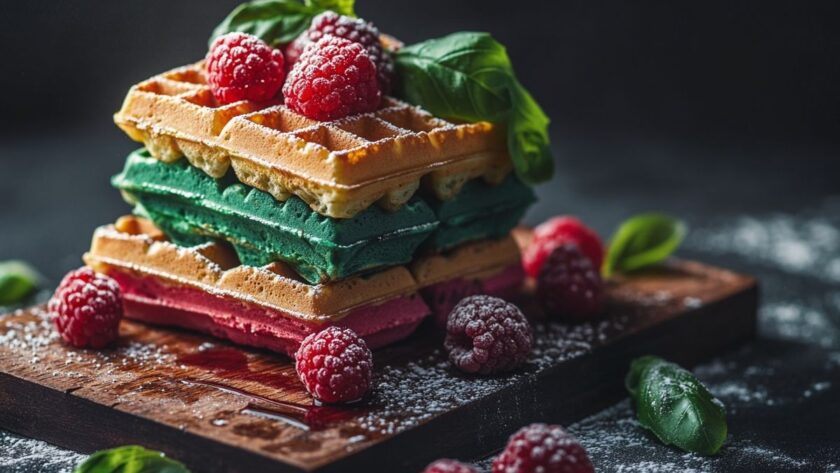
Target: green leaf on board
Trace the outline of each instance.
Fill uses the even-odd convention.
[[[615,272],[629,272],[660,263],[669,257],[679,246],[687,234],[687,226],[681,221],[660,213],[647,213],[631,217],[622,223],[611,239],[603,267],[603,273],[605,277],[609,277]]]

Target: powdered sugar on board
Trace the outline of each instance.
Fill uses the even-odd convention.
[[[388,434],[398,432],[417,425],[437,415],[467,404],[477,398],[497,391],[501,388],[520,382],[526,377],[532,377],[553,364],[586,354],[613,334],[622,331],[628,317],[621,315],[613,318],[595,323],[570,326],[555,324],[538,324],[534,327],[535,333],[533,349],[525,369],[507,376],[495,377],[464,376],[458,373],[451,367],[443,350],[434,350],[430,355],[403,365],[386,366],[378,371],[372,402],[383,407],[362,418],[360,424],[372,431]],[[488,411],[489,416],[499,414]]]

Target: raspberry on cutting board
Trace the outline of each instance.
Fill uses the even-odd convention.
[[[295,355],[296,370],[301,381],[309,393],[318,400],[325,403],[346,403],[360,400],[370,389],[373,365],[372,354],[363,339],[350,329],[331,326],[317,333],[311,334],[304,339]]]
[[[111,344],[118,339],[119,324],[123,315],[123,303],[120,289],[117,283],[110,277],[98,274],[89,268],[84,267],[69,273],[65,276],[49,302],[48,307],[56,328],[66,342],[75,347],[101,349]]]
[[[537,226],[534,230],[532,242],[523,250],[523,266],[529,277],[537,277],[544,262],[554,249],[563,244],[572,243],[578,246],[581,251],[592,263],[596,270],[600,270],[603,262],[605,250],[600,238],[595,231],[585,225],[577,218],[570,216],[562,216],[552,218]]]
[[[557,316],[575,322],[585,321],[598,314],[602,310],[604,286],[601,276],[592,264],[574,244],[564,244],[553,250],[539,272],[536,296],[541,305],[548,315]]]
[[[449,354],[450,362],[460,370],[469,373],[488,374],[509,371],[519,366],[526,361],[530,353],[532,344],[532,335],[530,326],[524,315],[518,307],[502,299],[485,295],[466,297],[454,307],[448,319],[446,328],[447,332],[444,345]]]

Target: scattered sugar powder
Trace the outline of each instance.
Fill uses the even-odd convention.
[[[788,272],[817,278],[834,283],[840,282],[840,218],[826,218],[825,215],[840,216],[840,202],[828,201],[818,212],[808,215],[775,214],[759,217],[739,217],[715,226],[693,230],[686,242],[687,248],[713,253],[732,254]]]
[[[451,367],[443,350],[437,349],[427,356],[402,365],[384,366],[376,372],[376,387],[370,403],[377,406],[375,411],[360,418],[360,424],[367,430],[389,434],[399,432],[424,422],[438,415],[494,392],[503,387],[519,383],[526,378],[535,376],[544,369],[561,361],[581,356],[592,350],[593,346],[604,340],[612,333],[621,331],[627,321],[621,317],[596,323],[567,326],[556,324],[537,324],[534,328],[534,346],[526,367],[518,372],[497,377],[479,377],[460,374]],[[487,412],[486,415],[496,417],[499,412]],[[516,405],[507,407],[513,412],[517,409]]]
[[[806,303],[798,302],[769,302],[763,306],[760,312],[762,332],[783,338],[817,344],[824,347],[830,347],[836,345],[838,341],[837,328],[828,313],[821,308],[812,306]]]
[[[815,382],[809,389],[806,389],[803,393],[803,397],[809,398],[819,393],[827,390],[831,388],[832,383],[828,381]]]
[[[7,325],[9,329],[0,335],[0,345],[6,346],[14,350],[24,353],[28,353],[33,356],[45,347],[49,345],[58,338],[57,332],[52,329],[52,325],[46,312],[40,308],[37,308],[34,313],[39,317],[35,320],[22,323],[11,323]],[[13,315],[19,315],[23,312],[19,310],[13,313]]]
[[[59,448],[41,441],[24,438],[8,433],[0,431],[0,471],[7,473],[27,473],[39,471],[63,472],[70,472],[86,456]]]

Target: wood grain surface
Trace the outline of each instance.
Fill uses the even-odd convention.
[[[513,374],[487,378],[464,376],[450,369],[441,346],[441,334],[426,326],[406,341],[375,353],[377,387],[367,399],[355,406],[339,408],[315,405],[296,378],[290,359],[267,352],[236,347],[208,337],[124,321],[118,346],[106,351],[76,350],[63,345],[41,306],[0,317],[0,427],[84,452],[126,444],[139,444],[166,452],[199,472],[289,472],[415,471],[442,455],[464,458],[493,453],[515,429],[534,420],[567,424],[604,408],[623,397],[623,377],[633,356],[657,354],[689,366],[751,339],[755,334],[758,289],[754,279],[694,262],[678,261],[656,270],[613,281],[608,288],[608,313],[598,321],[572,326],[545,319],[527,295],[519,303],[534,321],[535,347],[527,366]]]

